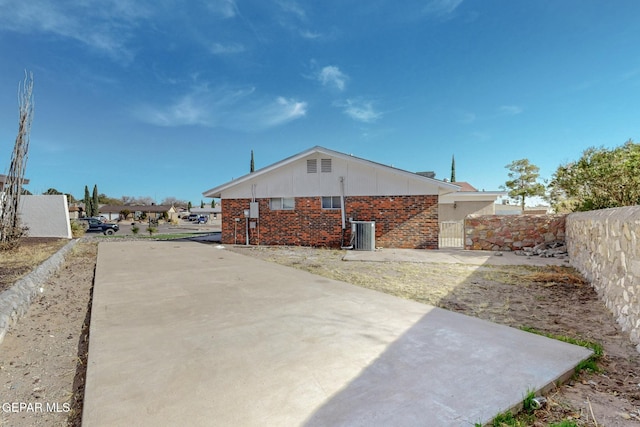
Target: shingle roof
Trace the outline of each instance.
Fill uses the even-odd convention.
[[[477,192],[478,190],[470,184],[467,182],[453,182],[451,183],[460,187],[460,191],[467,192]]]

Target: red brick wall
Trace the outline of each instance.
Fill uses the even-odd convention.
[[[345,198],[347,226],[344,243],[348,245],[350,234],[350,225],[347,218],[365,221],[376,221],[376,246],[404,248],[436,249],[438,244],[437,196],[400,196],[370,197],[361,196]],[[341,209],[321,209],[321,197],[296,197],[295,210],[269,210],[269,199],[259,199],[260,218],[256,221],[256,228],[249,230],[250,244],[315,246],[324,247],[338,247],[342,245]],[[246,224],[243,211],[249,207],[250,199],[222,199],[222,244],[244,244]],[[237,223],[234,218],[241,218]]]

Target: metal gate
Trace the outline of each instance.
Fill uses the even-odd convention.
[[[439,248],[464,248],[464,221],[443,221],[439,223]]]

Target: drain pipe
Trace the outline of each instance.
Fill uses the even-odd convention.
[[[340,199],[341,201],[341,214],[342,228],[341,245],[341,249],[353,249],[353,246],[344,246],[344,241],[346,226],[345,198],[345,192],[344,177],[339,177],[341,189]]]

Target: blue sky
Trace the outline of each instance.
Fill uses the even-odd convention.
[[[257,169],[317,145],[412,171],[434,170],[438,179],[450,177],[451,157],[455,154],[457,179],[487,190],[495,190],[507,180],[506,164],[524,157],[540,167],[542,178],[549,178],[559,164],[576,159],[589,146],[618,146],[630,138],[640,142],[640,32],[637,28],[640,3],[634,0],[610,2],[589,0],[538,1],[488,0],[307,0],[135,0],[0,0],[0,173],[6,172],[17,129],[17,89],[26,69],[34,73],[35,111],[27,169],[30,192],[41,193],[52,187],[80,198],[86,185],[110,196],[152,197],[158,203],[168,196],[200,203],[203,191],[248,173],[252,148]]]

